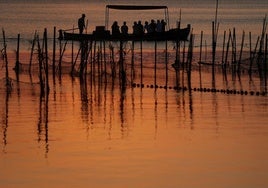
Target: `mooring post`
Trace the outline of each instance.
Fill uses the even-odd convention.
[[[107,42],[103,41],[103,51],[104,65],[104,69],[105,79],[105,83],[107,83],[107,69],[106,54],[106,43]],[[92,47],[92,44],[91,45]]]
[[[38,50],[38,54],[39,70],[39,74],[40,90],[40,98],[44,96],[44,88],[43,75],[42,71],[43,69],[43,60],[42,53],[40,45],[39,37],[37,34],[37,40]]]
[[[56,51],[56,27],[54,27],[53,34],[53,49],[52,60],[52,64],[53,78],[54,80],[55,74],[55,65]]]
[[[265,92],[267,92],[267,70],[268,72],[267,67],[268,69],[267,63],[268,65],[267,61],[267,57],[268,43],[268,34],[266,34],[265,41],[265,45],[264,60],[264,69],[265,83]]]
[[[47,36],[47,30],[45,27],[44,33],[44,37],[45,53],[45,74],[46,78],[45,83],[46,83],[45,87],[46,95],[50,94],[49,93],[49,84],[48,69],[48,48],[47,39],[48,41]]]
[[[156,77],[157,67],[157,42],[155,39],[155,47],[154,51],[155,49],[154,58],[154,83],[156,89],[157,81]]]
[[[192,33],[190,36],[190,40],[188,50],[188,55],[187,59],[188,69],[187,68],[188,76],[188,89],[191,90],[191,76],[192,60],[193,52],[194,40],[194,36]]]
[[[203,31],[201,31],[200,47],[199,62],[199,74],[200,88],[202,88],[202,79],[201,68],[202,58],[202,54],[203,40]]]
[[[36,41],[37,35],[37,31],[35,31],[34,38],[32,42],[32,44],[30,56],[29,68],[29,72],[31,75],[31,70],[32,60],[34,49],[34,48]]]
[[[226,31],[224,31],[223,43],[222,52],[222,66],[226,66],[224,63],[224,59],[225,47],[226,33]]]
[[[141,57],[140,62],[140,84],[143,84],[143,52],[142,39],[140,42],[140,52],[141,56],[140,59]]]
[[[180,79],[180,73],[179,75],[180,69],[180,58],[179,54],[180,56],[179,47],[179,42],[180,41],[176,40],[176,51],[175,64],[174,62],[175,67],[174,67],[176,75],[176,86],[178,89],[179,85]]]
[[[134,45],[135,47],[134,42],[133,40],[132,42],[131,57],[131,84],[133,84],[134,76],[134,72],[135,74],[134,69]]]
[[[6,86],[8,87],[10,85],[9,80],[8,64],[7,53],[7,46],[6,42],[5,33],[4,29],[2,29],[3,38],[4,50],[4,54],[3,54],[5,62],[6,76]]]
[[[20,64],[19,60],[20,46],[20,34],[18,34],[17,43],[16,59],[15,70],[17,78],[19,79],[19,68],[20,70],[19,64]]]
[[[239,57],[238,66],[237,71],[240,72],[240,68],[242,57],[244,43],[245,33],[243,30],[242,38],[241,47]]]
[[[166,82],[165,85],[167,89],[168,83],[168,43],[166,39],[165,44],[165,63],[166,77]]]
[[[121,86],[121,87],[125,87],[126,81],[126,73],[124,69],[124,63],[123,48],[123,42],[124,41],[120,40],[120,51],[119,66],[119,75]]]

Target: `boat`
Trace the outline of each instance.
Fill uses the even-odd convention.
[[[84,34],[75,33],[73,29],[63,30],[59,30],[59,39],[62,40],[85,41],[95,40],[96,41],[187,41],[191,30],[191,27],[189,23],[186,28],[179,28],[181,27],[170,29],[169,26],[168,10],[167,6],[153,6],[123,5],[106,5],[105,26],[96,26],[95,30],[91,33],[82,33]],[[124,34],[120,33],[115,35],[110,32],[108,24],[109,22],[109,9],[126,10],[146,10],[165,9],[165,21],[167,25],[167,30],[163,32],[157,32],[138,34]]]

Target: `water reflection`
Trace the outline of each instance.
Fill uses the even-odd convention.
[[[4,100],[5,102],[3,106],[4,107],[3,114],[1,115],[3,119],[2,118],[2,123],[3,139],[3,145],[2,152],[5,153],[6,153],[6,146],[8,142],[7,141],[8,124],[9,124],[8,122],[9,118],[8,120],[9,114],[9,104],[10,92],[6,91],[5,100]]]
[[[40,143],[44,142],[45,144],[45,154],[46,158],[49,151],[49,128],[48,130],[49,114],[49,94],[47,93],[46,92],[45,96],[41,93],[40,92],[39,103],[39,114],[37,126],[38,143]]]
[[[200,126],[210,126],[205,124],[202,116],[208,117],[206,120],[213,123],[213,127],[219,133],[224,116],[232,113],[234,100],[239,104],[235,107],[244,114],[247,110],[247,101],[249,96],[234,95],[230,96],[225,94],[213,92],[199,92],[191,90],[181,90],[177,91],[166,88],[140,88],[120,87],[118,84],[110,82],[104,83],[103,81],[89,77],[83,78],[71,78],[65,75],[63,80],[54,81],[50,95],[41,95],[36,84],[32,80],[28,84],[21,81],[15,82],[14,89],[10,92],[2,92],[1,95],[5,97],[1,118],[3,147],[2,150],[5,154],[8,141],[8,132],[10,119],[17,124],[21,124],[20,120],[13,120],[17,118],[31,125],[30,120],[37,119],[35,123],[38,144],[42,145],[46,158],[50,151],[51,143],[51,135],[57,134],[49,128],[60,124],[67,125],[73,121],[74,129],[78,128],[82,126],[86,134],[87,139],[94,139],[99,134],[93,134],[99,131],[108,140],[129,138],[135,129],[147,129],[151,128],[150,133],[156,141],[158,135],[161,134],[161,129],[170,125],[194,130]],[[226,86],[242,90],[245,84],[243,81],[244,77],[231,77],[231,81],[227,74],[222,77]],[[10,107],[10,96],[15,93],[17,94],[18,100],[12,101]],[[250,80],[249,85],[252,89],[256,88],[255,80]],[[23,112],[18,117],[14,109],[18,109]],[[36,104],[37,112],[30,112]],[[23,111],[25,105],[29,106],[28,111]],[[17,129],[16,126],[12,126],[12,130]],[[226,108],[224,114],[221,108]],[[58,110],[61,107],[66,107]]]

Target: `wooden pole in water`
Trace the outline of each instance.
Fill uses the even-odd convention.
[[[200,84],[200,88],[202,88],[202,79],[201,70],[202,56],[203,41],[203,31],[201,31],[200,47],[199,62],[199,76]]]
[[[144,83],[143,82],[143,52],[142,39],[140,42],[140,55],[141,55],[140,59],[141,57],[140,62],[140,84]]]
[[[133,44],[135,44],[133,40],[132,42],[131,57],[131,84],[133,84],[134,76],[134,49],[135,45]]]
[[[244,43],[245,33],[243,30],[242,39],[241,46],[239,58],[238,65],[238,70],[236,71],[240,72],[240,68],[242,57]]]
[[[267,58],[268,44],[268,34],[266,34],[265,45],[264,61],[264,69],[265,83],[265,90],[267,93],[267,73],[268,69],[267,71],[268,67]]]
[[[233,51],[232,55],[232,59],[233,59],[232,63],[232,67],[233,69],[231,70],[236,71],[236,66],[237,62],[236,55],[236,30],[237,29],[233,28],[233,36],[232,40],[233,38],[232,43],[232,53]]]
[[[42,53],[40,45],[39,37],[37,34],[37,40],[38,50],[38,54],[39,70],[39,74],[40,90],[40,96],[43,96],[44,94],[44,89],[43,74],[42,72],[43,68],[43,60]]]
[[[55,77],[55,68],[56,70],[55,66],[55,63],[56,59],[55,61],[56,57],[56,27],[54,27],[53,34],[53,47],[52,62],[53,78]]]
[[[165,42],[165,63],[166,67],[165,65],[166,75],[166,81],[165,85],[167,88],[168,84],[168,48],[167,39]]]
[[[30,57],[29,69],[29,73],[31,73],[32,58],[33,56],[34,48],[36,41],[37,35],[37,31],[35,31],[34,38],[32,42],[31,52]]]
[[[193,48],[194,39],[194,35],[192,33],[190,36],[190,40],[188,50],[187,62],[188,66],[187,72],[188,74],[188,89],[191,90],[191,70],[192,64],[191,66],[192,62]]]
[[[103,41],[103,46],[104,52],[103,50],[104,60],[104,67],[105,79],[105,83],[107,83],[107,69],[106,54],[106,43],[107,42]],[[92,47],[92,42],[91,44],[91,49]]]
[[[212,67],[214,72],[215,57],[215,44],[216,46],[215,39],[215,24],[216,23],[212,22]]]
[[[201,36],[200,43],[200,47],[199,60],[199,67],[200,67],[202,60],[202,54],[203,40],[203,31],[201,31]]]
[[[4,55],[3,53],[5,63],[6,75],[6,86],[9,86],[9,77],[8,66],[7,51],[7,46],[6,42],[5,33],[4,29],[2,29],[3,38],[4,46]]]
[[[182,84],[184,87],[184,71],[186,67],[184,66],[186,65],[185,60],[185,58],[186,44],[184,40],[183,44],[184,42],[183,46],[183,50],[182,65]]]
[[[250,47],[249,45],[250,49],[250,63],[248,72],[251,76],[252,66],[253,61],[252,54],[252,43],[251,32],[249,32],[249,43]]]
[[[20,64],[19,59],[20,44],[20,34],[18,34],[17,43],[16,59],[15,71],[17,76],[18,79],[19,77],[19,73],[18,75],[19,71],[19,67],[20,69],[19,64]]]
[[[226,66],[224,63],[224,59],[225,49],[225,45],[226,35],[226,31],[224,31],[223,45],[222,50],[222,66]]]
[[[47,30],[45,27],[44,34],[45,52],[45,72],[46,80],[45,84],[46,82],[45,89],[47,96],[49,92],[49,84],[48,69],[48,48],[47,39],[48,41],[47,36]]]
[[[157,70],[156,72],[157,66],[157,41],[155,41],[155,47],[154,62],[154,84],[156,87],[157,83],[156,74]]]
[[[229,35],[226,48],[225,62],[225,65],[227,65],[228,58],[229,48],[231,37],[231,32],[229,29]]]

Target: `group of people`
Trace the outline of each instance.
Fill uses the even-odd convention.
[[[147,21],[146,20],[144,26],[141,21],[135,21],[132,27],[134,36],[135,35],[142,35],[145,33],[158,33],[165,32],[166,26],[166,22],[163,20],[158,20],[156,21],[152,19],[150,23]],[[120,28],[117,21],[114,21],[114,22],[111,27],[112,31],[112,35],[117,35],[121,34],[124,35],[128,35],[128,32],[129,30],[125,20]]]
[[[166,26],[166,22],[163,20],[158,20],[156,21],[152,19],[150,23],[147,21],[146,20],[144,26],[141,21],[135,21],[132,27],[134,36],[135,35],[142,35],[145,33],[158,33],[165,32]],[[114,22],[111,27],[112,31],[112,35],[120,35],[120,34],[124,35],[128,35],[129,31],[126,21],[124,21],[122,26],[120,28],[117,21],[114,21]],[[85,14],[82,14],[81,18],[78,19],[78,23],[79,33],[82,34],[84,29],[86,28],[85,23]]]

